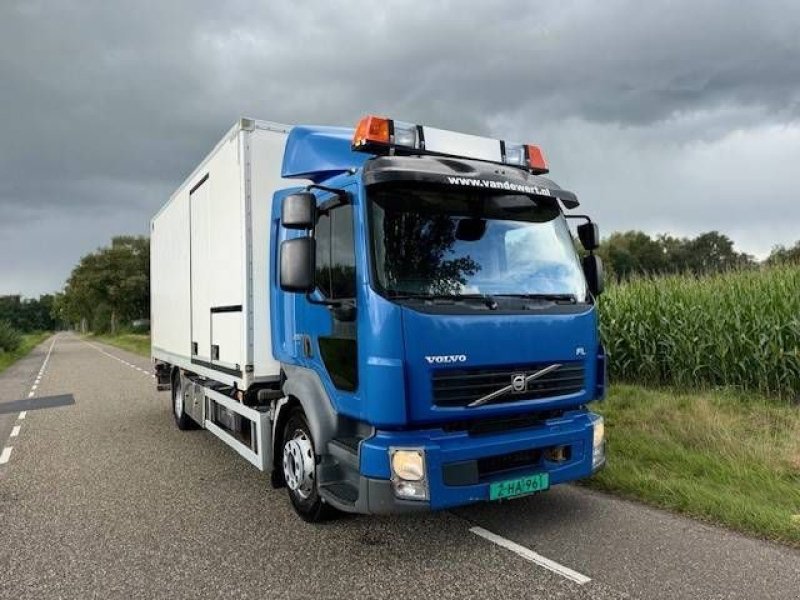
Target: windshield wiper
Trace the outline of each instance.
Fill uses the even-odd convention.
[[[455,302],[465,300],[478,300],[484,303],[485,306],[491,310],[496,310],[498,306],[497,302],[494,297],[487,294],[432,294],[397,292],[391,292],[391,299],[397,299],[442,300],[446,300]]]
[[[534,300],[541,300],[565,303],[575,304],[578,302],[577,297],[573,294],[537,293],[535,294],[496,294],[496,297],[504,298],[502,297],[518,298]]]

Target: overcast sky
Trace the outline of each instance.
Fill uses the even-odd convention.
[[[800,237],[800,2],[675,0],[671,1],[445,2],[146,0],[1,0],[0,5],[0,292],[32,296],[60,289],[77,259],[120,233],[146,234],[149,218],[234,121],[242,115],[288,123],[353,125],[363,113],[374,113],[466,132],[540,143],[549,159],[553,179],[580,195],[584,209],[597,217],[603,232],[631,229],[691,236],[714,228],[733,237],[739,249],[764,257],[775,243],[791,244]]]

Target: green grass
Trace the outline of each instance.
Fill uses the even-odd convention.
[[[39,344],[52,334],[49,332],[36,332],[38,333],[23,334],[22,338],[22,342],[20,346],[17,350],[10,352],[0,352],[0,373],[5,370],[15,362],[28,354]]]
[[[701,277],[678,275],[654,278],[645,277],[611,286],[600,299],[601,332],[609,355],[612,380],[687,388],[727,386],[791,401],[800,396],[800,265],[738,271]]]
[[[605,416],[608,441],[608,466],[588,483],[593,487],[633,498],[744,532],[800,547],[800,407],[730,391],[713,391],[685,393],[626,385],[614,386],[606,402],[596,408]]]
[[[115,335],[96,335],[92,337],[98,341],[144,356],[149,357],[151,352],[151,343],[149,334],[122,333]]]

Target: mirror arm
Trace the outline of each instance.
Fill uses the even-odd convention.
[[[338,320],[347,322],[355,320],[355,312],[356,306],[354,300],[352,303],[346,300],[330,300],[326,299],[318,300],[312,297],[313,292],[308,292],[305,297],[310,304],[325,306],[332,312],[334,317]]]
[[[310,304],[321,305],[331,307],[337,307],[342,305],[342,301],[338,300],[330,300],[326,299],[318,300],[313,297],[313,292],[306,292],[306,299]]]
[[[593,222],[590,216],[585,214],[564,214],[565,219],[579,219],[584,221],[588,223],[593,223]],[[586,250],[590,256],[593,255],[595,250]]]
[[[345,199],[347,198],[348,194],[346,191],[337,188],[333,188],[317,184],[310,184],[304,189],[308,191],[313,189],[317,189],[331,193]]]
[[[349,195],[346,191],[317,184],[310,184],[304,189],[308,191],[316,189],[333,194],[336,198],[321,203],[318,207],[318,212],[326,212],[336,207],[340,206],[349,202]]]

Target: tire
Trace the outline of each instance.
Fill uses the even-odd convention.
[[[290,500],[295,511],[304,521],[311,523],[320,522],[332,517],[336,513],[335,509],[323,501],[319,494],[317,478],[317,465],[314,441],[306,418],[301,408],[295,407],[290,414],[283,431],[281,463]]]
[[[195,429],[195,425],[193,420],[188,415],[185,411],[184,403],[185,399],[184,390],[184,379],[180,372],[177,371],[173,376],[171,398],[172,396],[172,412],[177,428],[184,431],[188,430]]]

